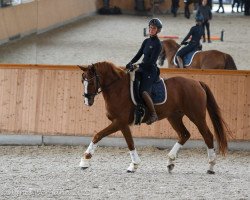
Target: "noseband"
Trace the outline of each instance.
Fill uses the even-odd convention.
[[[84,73],[82,75],[82,82],[85,86],[86,88],[87,86],[90,83],[88,82],[95,81],[95,92],[93,93],[87,93],[87,92],[85,89],[83,96],[88,99],[92,98],[90,97],[94,97],[103,91],[98,89],[100,88],[100,84],[99,75],[97,75],[96,70],[93,64],[87,68],[92,69],[93,69],[93,72],[94,76],[88,79],[87,79],[83,77]]]

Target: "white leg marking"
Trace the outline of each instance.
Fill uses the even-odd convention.
[[[90,167],[90,159],[81,158],[81,160],[79,166],[79,167],[83,168],[87,168]]]
[[[97,149],[97,144],[94,144],[92,141],[85,152],[85,154],[89,154],[93,155],[95,151],[96,147]],[[90,165],[90,159],[82,158],[81,159],[79,166],[83,168],[88,168]]]
[[[97,143],[95,144],[92,142],[91,142],[86,151],[85,152],[85,153],[93,155],[95,151],[95,150],[97,147]]]
[[[216,162],[216,154],[214,150],[215,149],[207,149],[208,156],[209,162],[209,169],[207,170],[213,171],[213,168]]]
[[[141,161],[136,150],[137,149],[130,151],[131,161],[132,159],[132,161],[127,170],[127,172],[135,172],[138,167],[138,165],[139,165]]]
[[[137,149],[130,151],[130,155],[131,157],[132,163],[137,164],[139,164],[141,161],[136,150]]]
[[[177,154],[179,150],[183,145],[182,145],[177,142],[176,142],[172,149],[171,150],[168,154],[168,156],[171,160],[175,160],[177,156]]]
[[[167,163],[168,171],[170,174],[173,169],[174,167],[174,160],[176,159],[179,149],[184,145],[182,145],[177,142],[176,142],[172,149],[171,150],[168,154],[168,161]]]

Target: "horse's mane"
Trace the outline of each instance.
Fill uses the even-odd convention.
[[[162,45],[166,46],[168,49],[172,49],[177,50],[180,46],[175,40],[171,39],[166,39],[168,40],[164,40],[162,41]]]
[[[98,62],[94,64],[96,68],[100,73],[104,73],[105,74],[107,73],[111,75],[111,74],[113,75],[121,78],[125,73],[122,69],[123,68],[121,68],[117,66],[113,63],[108,61],[101,61],[103,62]]]

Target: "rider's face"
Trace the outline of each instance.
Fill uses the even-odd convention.
[[[207,0],[203,0],[202,3],[203,6],[206,6],[207,4]]]
[[[150,25],[149,28],[149,35],[152,36],[156,35],[158,30],[156,26]]]

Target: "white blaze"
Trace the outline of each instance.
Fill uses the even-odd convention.
[[[88,89],[88,82],[85,78],[84,83],[84,94],[87,94],[88,92],[87,87]],[[85,97],[84,99],[84,103],[87,105],[89,105],[88,98]]]

